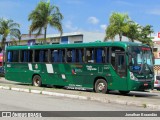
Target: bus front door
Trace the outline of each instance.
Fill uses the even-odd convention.
[[[127,78],[126,80],[127,76],[126,61],[125,53],[115,53],[115,67],[114,67],[116,74],[115,74],[113,79],[114,81],[114,86],[115,86],[117,90],[127,90]]]

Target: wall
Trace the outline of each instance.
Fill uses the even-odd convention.
[[[83,41],[83,35],[78,35],[80,36],[72,36],[68,37],[68,41],[70,41],[67,43],[71,44],[69,43],[73,43],[77,41],[78,42],[79,41]]]

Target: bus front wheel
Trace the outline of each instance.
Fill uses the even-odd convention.
[[[43,86],[42,85],[41,77],[38,75],[34,75],[33,80],[33,86],[39,87]]]
[[[107,86],[107,82],[103,79],[98,79],[95,83],[95,92],[98,93],[103,93],[103,94],[107,93],[107,88],[108,88]]]

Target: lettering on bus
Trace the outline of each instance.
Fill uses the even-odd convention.
[[[83,88],[82,85],[70,84],[68,85],[70,86],[66,86],[67,89],[80,90],[86,90],[86,88]]]
[[[109,66],[108,65],[104,65],[104,70],[109,70]]]
[[[84,66],[80,65],[71,65],[71,67],[76,68],[82,68]]]
[[[78,72],[82,72],[82,69],[77,68],[73,68],[72,71],[76,72],[74,73]]]
[[[86,66],[87,68],[87,70],[92,71],[96,71],[97,69],[98,68],[93,68],[93,66]]]
[[[142,47],[142,50],[147,50],[145,51],[150,50],[152,50],[150,48],[146,47]]]

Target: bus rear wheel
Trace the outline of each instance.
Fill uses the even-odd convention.
[[[107,87],[108,89],[107,84],[107,82],[103,79],[98,79],[95,83],[95,92],[97,93],[101,93],[106,94],[107,92]]]
[[[33,86],[39,87],[43,86],[42,85],[41,77],[38,75],[34,75],[33,80],[32,78],[33,84]]]

